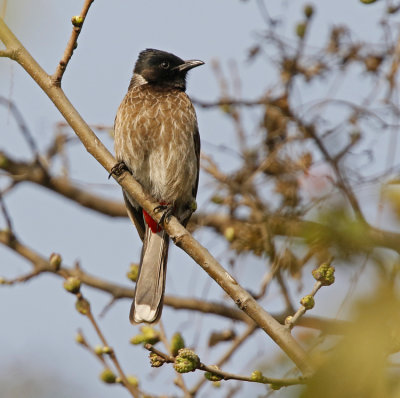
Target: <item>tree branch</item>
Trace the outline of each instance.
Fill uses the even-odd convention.
[[[89,192],[73,183],[66,177],[53,176],[40,165],[35,162],[29,163],[15,160],[0,150],[0,169],[6,171],[15,182],[27,181],[40,185],[69,199],[85,207],[111,217],[127,217],[126,209],[122,201],[114,201]],[[312,221],[307,221],[280,216],[270,215],[268,221],[270,232],[275,235],[303,238],[306,231],[315,231],[325,235],[330,233],[331,227]],[[214,213],[208,214],[194,213],[187,228],[192,231],[200,227],[207,227],[212,228],[222,235],[228,227],[241,228],[241,224],[248,221],[244,219],[236,219],[221,213]],[[366,238],[372,245],[391,249],[400,254],[400,233],[382,230],[369,225],[365,224]],[[249,227],[257,228],[259,224],[253,221]]]
[[[51,176],[48,170],[44,168],[36,162],[27,163],[25,162],[17,162],[8,155],[0,151],[0,168],[9,173],[11,178],[16,182],[27,181],[37,184],[61,195],[81,205],[82,206],[112,217],[127,217],[126,209],[123,203],[100,197],[99,195],[93,194],[73,184],[68,177]]]
[[[8,231],[0,231],[0,243],[9,248],[30,262],[33,266],[33,270],[26,274],[11,280],[1,279],[0,284],[7,285],[28,281],[42,273],[52,273],[64,278],[71,276],[76,277],[84,284],[88,286],[110,294],[114,300],[125,298],[133,299],[134,295],[134,289],[116,284],[87,273],[79,267],[67,267],[63,266],[57,269],[44,257],[22,243]],[[168,295],[164,297],[164,304],[178,310],[184,310],[197,311],[206,314],[211,314],[220,316],[237,321],[244,322],[251,326],[255,323],[243,311],[217,302],[210,302],[194,298],[176,297]],[[319,330],[327,334],[343,334],[350,325],[347,321],[332,320],[313,316],[305,316],[299,320],[298,325]],[[289,313],[274,314],[273,316],[279,323],[283,323]]]

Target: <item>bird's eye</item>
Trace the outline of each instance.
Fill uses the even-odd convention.
[[[165,61],[164,61],[160,64],[161,68],[166,69],[170,68],[169,67],[169,62]]]

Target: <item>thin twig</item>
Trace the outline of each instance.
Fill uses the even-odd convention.
[[[294,327],[300,318],[304,315],[307,310],[307,308],[303,305],[301,305],[295,314],[291,317],[285,322],[285,326],[290,330]],[[314,297],[317,292],[323,285],[320,281],[316,281],[310,294],[309,295],[313,297]]]
[[[71,35],[66,48],[64,52],[63,56],[58,65],[55,72],[51,78],[53,82],[56,86],[60,86],[63,75],[70,60],[72,56],[73,52],[76,47],[78,38],[89,9],[94,0],[85,0],[82,10],[78,18],[79,18],[78,23],[74,24]],[[77,19],[75,16],[73,19]]]
[[[243,334],[235,339],[229,349],[223,354],[221,358],[217,361],[216,366],[220,367],[227,362],[240,346],[245,342],[248,337],[252,335],[257,328],[256,325],[250,325]],[[198,391],[204,384],[208,380],[202,377],[199,381],[190,391],[192,395],[195,395]]]
[[[39,151],[36,142],[25,121],[21,113],[18,108],[13,101],[9,100],[1,95],[0,98],[0,105],[6,106],[13,116],[18,126],[18,127],[26,141],[36,160],[39,161]]]
[[[120,377],[124,385],[134,398],[139,398],[139,392],[136,386],[135,386],[127,380],[125,373],[121,367],[114,350],[112,348],[108,353],[112,362],[117,370]],[[94,328],[104,347],[110,347],[107,342],[93,315],[91,310],[89,305],[86,315],[92,324]]]
[[[254,379],[250,377],[231,373],[222,371],[211,366],[208,366],[200,362],[197,369],[214,374],[221,378],[223,380],[236,380],[259,383],[266,384],[272,384],[282,386],[286,386],[302,384],[306,383],[306,378],[303,377],[290,379],[280,379],[276,378],[264,377],[262,381]],[[168,355],[157,349],[152,345],[147,343],[144,347],[149,351],[154,353],[163,358],[165,362],[170,363],[175,363],[175,357]]]
[[[2,212],[7,226],[8,232],[11,236],[14,236],[14,234],[12,222],[11,217],[8,211],[3,198],[0,194],[0,206],[1,212]]]

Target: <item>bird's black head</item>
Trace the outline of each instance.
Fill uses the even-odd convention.
[[[134,75],[131,82],[131,86],[145,83],[162,86],[172,87],[184,90],[186,89],[186,75],[189,70],[193,68],[204,64],[204,62],[197,60],[191,60],[185,61],[178,57],[170,53],[164,51],[152,49],[146,49],[140,53],[134,69]]]

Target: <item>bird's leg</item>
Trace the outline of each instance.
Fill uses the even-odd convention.
[[[158,224],[160,227],[164,222],[168,223],[170,219],[173,214],[174,208],[174,206],[169,204],[161,203],[160,205],[155,207],[153,210],[156,214],[160,212],[164,212],[163,213]]]
[[[113,175],[120,176],[124,171],[128,171],[129,173],[129,170],[125,163],[122,161],[118,161],[111,169],[111,171],[108,177],[108,179]]]

